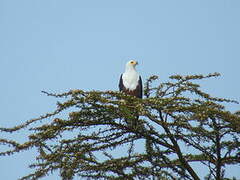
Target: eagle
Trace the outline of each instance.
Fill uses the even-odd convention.
[[[142,98],[142,81],[141,77],[138,73],[135,68],[138,63],[138,62],[134,60],[130,60],[130,61],[126,63],[125,70],[126,71],[122,74],[121,74],[119,82],[119,89],[120,91],[132,96],[143,99]]]
[[[135,68],[138,63],[138,62],[134,60],[130,60],[130,61],[126,63],[125,70],[125,72],[121,74],[119,82],[119,88],[120,92],[124,92],[126,94],[142,99],[142,81],[141,77],[138,73]],[[139,116],[139,114],[134,106],[131,101],[127,101],[124,107],[126,111],[124,112],[129,112],[128,117],[129,118],[124,118],[126,123],[131,127],[138,128],[136,127],[141,127],[141,126],[137,120],[138,120]]]

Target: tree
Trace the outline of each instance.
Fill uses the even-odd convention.
[[[56,110],[12,128],[0,128],[1,133],[13,133],[28,128],[29,132],[28,140],[23,143],[8,139],[0,139],[1,145],[10,147],[5,151],[0,153],[1,156],[14,154],[33,149],[37,149],[36,162],[29,166],[34,169],[33,173],[21,178],[22,180],[35,179],[46,176],[53,171],[58,170],[62,179],[69,180],[76,176],[88,179],[185,179],[200,180],[199,174],[192,165],[197,164],[206,168],[205,179],[230,179],[225,176],[225,167],[229,165],[239,166],[240,160],[240,118],[239,113],[232,113],[226,110],[223,104],[228,103],[237,103],[236,101],[213,97],[201,90],[199,84],[193,82],[207,78],[220,76],[218,73],[205,75],[182,76],[178,75],[171,76],[169,82],[161,83],[155,87],[157,76],[152,76],[146,81],[144,93],[146,98],[140,99],[118,92],[110,91],[103,92],[97,91],[85,92],[81,90],[74,90],[60,94],[44,92],[45,94],[62,99],[57,104]],[[136,111],[140,115],[136,123],[128,123],[135,120]]]

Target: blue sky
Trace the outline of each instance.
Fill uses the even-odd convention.
[[[0,0],[0,80],[1,84],[0,95],[1,118],[0,126],[12,126],[34,117],[53,110],[55,100],[40,93],[42,89],[53,92],[62,92],[72,89],[95,90],[117,90],[119,76],[124,69],[126,61],[133,59],[139,60],[138,69],[144,80],[149,76],[154,74],[159,75],[161,81],[166,81],[169,75],[178,74],[202,74],[219,72],[223,75],[219,78],[203,82],[204,89],[215,95],[239,100],[240,87],[239,83],[240,51],[240,25],[239,21],[240,13],[240,0],[153,0],[149,1],[143,0],[123,0],[119,1],[105,0],[98,1],[90,0],[86,1],[78,0],[65,1],[61,0]],[[31,153],[25,153],[9,158],[0,158],[0,165],[1,172],[0,179],[16,179],[30,171],[26,167],[32,156]],[[239,109],[239,105],[229,105],[229,109],[234,111]],[[230,174],[237,176],[237,169],[231,169]],[[14,173],[8,172],[10,167]],[[21,132],[17,137],[21,139]]]

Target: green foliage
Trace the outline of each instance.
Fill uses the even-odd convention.
[[[238,103],[235,101],[214,97],[201,90],[199,85],[193,81],[220,76],[216,73],[205,76],[201,75],[183,76],[177,75],[171,76],[169,82],[161,83],[158,87],[153,87],[153,82],[157,80],[157,76],[150,77],[145,84],[144,94],[146,98],[138,99],[119,92],[109,91],[104,92],[96,91],[85,92],[81,90],[73,90],[62,94],[44,93],[59,99],[56,110],[12,128],[0,128],[1,133],[14,133],[27,128],[29,132],[26,142],[22,143],[8,139],[0,139],[1,146],[10,147],[6,151],[0,152],[1,156],[10,155],[32,149],[37,149],[36,162],[29,167],[33,168],[33,173],[21,178],[22,180],[35,179],[45,176],[58,169],[63,180],[70,180],[75,176],[91,179],[124,179],[200,179],[199,174],[191,165],[195,163],[202,164],[206,169],[206,179],[227,179],[224,174],[226,166],[231,165],[239,166],[240,160],[240,143],[239,139],[240,129],[240,118],[239,113],[232,113],[226,110],[222,103]]]

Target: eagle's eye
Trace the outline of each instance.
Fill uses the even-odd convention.
[[[131,61],[131,64],[134,64],[134,61]]]

